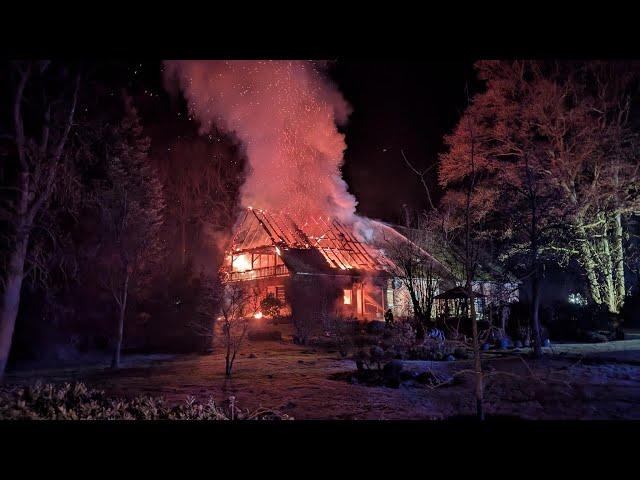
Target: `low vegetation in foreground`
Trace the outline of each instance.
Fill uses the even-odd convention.
[[[0,420],[179,420],[294,420],[291,416],[272,410],[261,408],[251,411],[240,408],[235,402],[235,397],[231,396],[219,405],[211,398],[204,404],[189,396],[184,403],[174,406],[168,406],[162,397],[139,396],[129,399],[110,397],[103,391],[88,388],[84,383],[44,384],[37,382],[33,385],[6,387],[0,388]]]

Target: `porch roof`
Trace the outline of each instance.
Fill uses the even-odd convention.
[[[434,297],[434,299],[440,300],[441,299],[466,299],[469,297],[466,289],[460,286],[457,286],[446,291]],[[480,298],[485,297],[485,295],[474,291],[474,298]]]

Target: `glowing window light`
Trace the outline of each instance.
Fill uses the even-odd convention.
[[[343,292],[343,301],[345,305],[350,305],[352,302],[352,290],[350,289],[344,289]]]
[[[241,272],[247,271],[252,269],[251,261],[248,255],[242,254],[233,258],[232,267],[234,271]]]

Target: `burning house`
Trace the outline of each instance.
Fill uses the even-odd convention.
[[[266,210],[246,208],[237,223],[222,268],[226,282],[240,282],[264,298],[271,294],[285,304],[282,314],[292,314],[295,319],[337,316],[363,320],[382,319],[386,310],[390,308],[396,316],[411,316],[412,301],[397,275],[401,269],[386,249],[389,239],[402,243],[400,251],[437,265],[437,276],[452,283],[451,274],[434,258],[394,229],[381,223],[356,217],[357,201],[342,177],[342,168],[346,146],[344,135],[338,127],[346,123],[351,108],[329,77],[324,62],[290,61],[204,61],[181,60],[165,62],[165,79],[182,90],[189,105],[189,111],[199,123],[201,133],[224,132],[237,141],[247,162],[244,182],[240,190],[240,205],[259,205]],[[410,279],[431,292],[435,280],[429,275]]]
[[[283,306],[281,313],[285,315],[295,315],[296,319],[305,318],[319,325],[330,317],[352,318],[363,321],[382,320],[387,309],[391,309],[395,317],[406,317],[412,315],[412,305],[410,295],[404,283],[397,275],[401,271],[385,251],[385,247],[400,242],[410,246],[407,254],[420,256],[432,262],[436,268],[433,278],[439,289],[455,286],[455,279],[443,265],[396,230],[375,221],[365,242],[354,227],[326,216],[314,216],[298,222],[285,213],[274,213],[249,207],[242,214],[236,226],[230,247],[226,253],[222,269],[224,282],[240,282],[263,298],[271,295],[278,299]],[[501,301],[495,294],[478,284],[478,298],[489,303]],[[484,312],[484,304],[477,306],[477,312]],[[413,282],[423,283],[425,279],[417,279]]]
[[[380,251],[359,240],[351,228],[337,220],[321,216],[311,217],[300,223],[284,213],[273,213],[258,209],[247,208],[240,218],[223,266],[225,282],[245,282],[248,288],[258,288],[262,296],[273,295],[285,305],[285,312],[308,316],[329,315],[366,320],[382,319],[387,308],[394,308],[394,285],[390,260]]]

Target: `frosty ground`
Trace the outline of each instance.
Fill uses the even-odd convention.
[[[132,355],[125,358],[124,367],[115,373],[106,364],[50,370],[21,371],[8,375],[7,383],[29,383],[38,379],[48,382],[83,381],[92,387],[102,389],[111,394],[129,397],[141,394],[163,396],[169,403],[180,402],[191,395],[204,400],[212,396],[218,402],[233,394],[244,408],[254,409],[261,406],[278,409],[299,419],[443,419],[473,414],[475,406],[470,361],[440,362],[417,362],[409,368],[427,369],[453,376],[460,381],[435,388],[413,382],[405,382],[399,388],[373,387],[349,383],[339,374],[356,370],[354,361],[340,358],[337,353],[296,345],[285,335],[282,341],[247,341],[238,357],[231,380],[224,379],[224,358],[220,352],[205,356]],[[628,340],[598,344],[557,344],[545,349],[545,358],[535,362],[518,352],[484,354],[486,408],[489,415],[528,419],[640,419],[640,334],[630,334]]]

